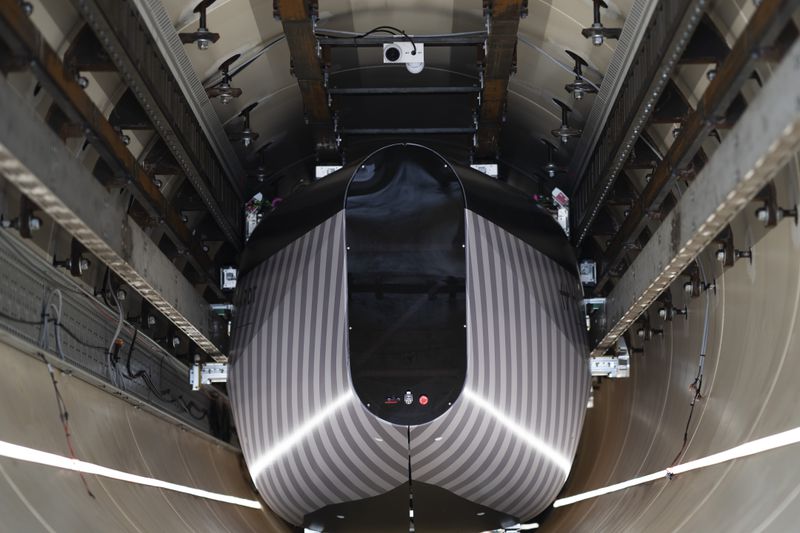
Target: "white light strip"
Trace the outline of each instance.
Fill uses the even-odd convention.
[[[467,388],[463,388],[463,393],[466,398],[479,407],[491,415],[524,441],[530,446],[554,463],[563,471],[565,478],[568,477],[571,467],[571,461],[531,432],[514,421],[500,411],[488,401]]]
[[[283,439],[279,441],[271,448],[259,457],[249,468],[251,476],[254,480],[267,468],[280,457],[300,442],[318,426],[331,416],[340,408],[349,402],[354,396],[352,388],[330,403],[324,408]]]
[[[5,442],[0,440],[0,456],[43,465],[95,475],[127,482],[170,490],[231,504],[257,509],[261,509],[261,504],[256,500],[251,500],[212,492],[172,483],[149,477],[136,475],[71,458]]]
[[[761,438],[709,456],[691,461],[644,476],[613,485],[568,497],[556,500],[552,506],[561,507],[641,484],[698,469],[782,447],[800,442],[800,427],[762,438]]]

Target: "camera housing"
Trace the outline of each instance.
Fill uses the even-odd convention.
[[[397,41],[399,42],[385,43],[383,46],[383,62],[391,64],[405,64],[409,72],[416,74],[422,71],[424,67],[424,44],[407,41]]]

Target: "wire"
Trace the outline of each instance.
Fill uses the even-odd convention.
[[[192,401],[185,401],[181,395],[174,397],[169,397],[170,393],[170,389],[159,390],[153,383],[151,377],[147,371],[142,369],[133,374],[131,363],[135,345],[138,335],[138,326],[134,331],[127,355],[123,376],[132,381],[137,379],[141,379],[149,390],[154,395],[161,401],[165,403],[173,403],[179,406],[193,418],[200,421],[208,415],[208,411],[199,407]],[[195,415],[195,411],[199,413]]]
[[[412,55],[416,55],[417,51],[416,44],[411,36],[408,35],[404,30],[388,25],[380,25],[364,33],[358,34],[354,32],[343,32],[332,30],[327,30],[321,29],[315,32],[316,35],[322,35],[335,38],[351,39],[355,42],[356,40],[365,38],[375,33],[386,33],[397,36],[401,36],[412,44],[413,50]]]
[[[708,290],[706,290],[706,301],[703,333],[699,358],[697,373],[694,380],[689,388],[694,392],[692,399],[690,403],[690,408],[684,431],[681,447],[670,466],[671,467],[677,465],[682,456],[685,452],[688,445],[688,438],[691,422],[696,404],[703,397],[701,392],[702,388],[704,368],[704,363],[707,351],[709,329],[710,311],[710,302],[711,298]],[[703,283],[707,283],[704,269],[701,261],[697,260]]]
[[[71,459],[77,459],[72,440],[72,436],[69,424],[69,414],[64,399],[60,392],[54,369],[50,363],[40,351],[38,354],[46,365],[50,376],[54,391],[60,420],[64,431],[68,452]],[[88,494],[95,500],[95,497],[90,488],[87,480],[83,473],[79,472],[80,477]]]
[[[549,54],[548,52],[521,35],[518,35],[518,40],[524,44],[538,51],[545,56],[555,64],[564,70],[590,84],[595,90],[599,91],[601,88],[589,79],[582,75],[578,75],[572,68],[562,63]]]
[[[107,359],[107,363],[111,380],[114,385],[121,388],[123,383],[119,380],[119,371],[116,366],[114,346],[117,345],[119,350],[120,344],[116,344],[123,326],[124,318],[123,310],[117,298],[116,293],[111,282],[111,271],[107,268],[103,291],[105,295],[106,288],[110,289],[111,295],[118,312],[118,323],[109,345],[106,353]]]

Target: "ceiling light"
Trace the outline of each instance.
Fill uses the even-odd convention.
[[[715,454],[691,461],[650,474],[605,487],[557,500],[553,503],[553,507],[561,507],[621,490],[660,479],[666,479],[675,475],[767,451],[800,442],[800,426],[793,429],[749,442]]]
[[[168,482],[150,477],[136,475],[71,458],[5,442],[0,440],[0,456],[43,465],[100,476],[117,480],[179,492],[218,501],[257,509],[261,509],[261,504],[257,501],[222,494]]]
[[[488,401],[466,387],[462,390],[464,395],[471,402],[485,411],[492,416],[526,443],[535,450],[557,465],[562,471],[564,475],[564,480],[568,477],[572,464],[570,460],[534,434],[511,419],[494,406]]]
[[[280,457],[289,451],[320,425],[333,415],[337,410],[350,402],[354,395],[352,389],[350,389],[338,397],[288,435],[274,444],[273,446],[254,461],[250,468],[251,477],[255,479],[265,470]]]

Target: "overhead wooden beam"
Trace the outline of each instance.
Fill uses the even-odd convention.
[[[684,121],[678,136],[656,168],[637,202],[632,207],[628,216],[606,251],[607,270],[612,270],[624,254],[628,242],[635,238],[648,221],[648,217],[653,213],[657,214],[662,202],[683,170],[687,168],[712,129],[725,120],[728,109],[759,60],[761,50],[772,43],[780,33],[800,4],[800,0],[763,0],[737,40],[731,52],[720,66],[715,77],[710,83],[694,111],[690,113]],[[600,287],[605,276],[601,276]]]
[[[698,177],[681,197],[676,206],[667,216],[608,297],[606,311],[607,330],[593,350],[592,355],[602,355],[675,280],[716,237],[725,227],[795,155],[800,146],[800,115],[797,104],[800,99],[800,86],[796,82],[800,73],[800,42],[796,42],[730,133],[711,157]]]
[[[506,108],[509,79],[515,67],[518,27],[524,11],[524,0],[492,0],[488,3],[489,29],[483,71],[483,89],[480,96],[480,107],[478,119],[478,127],[474,149],[475,160],[496,159],[498,154],[500,132]]]
[[[275,15],[280,18],[289,48],[292,64],[292,70],[297,80],[302,96],[306,119],[312,130],[318,160],[336,162],[340,159],[332,115],[329,106],[322,61],[318,54],[318,43],[314,31],[314,23],[308,0],[275,0]]]

